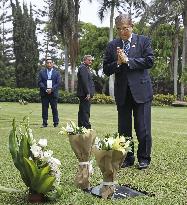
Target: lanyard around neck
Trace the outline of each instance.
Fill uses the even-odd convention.
[[[48,79],[51,79],[53,67],[49,72],[48,68],[47,71]]]

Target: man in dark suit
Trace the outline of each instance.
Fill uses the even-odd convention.
[[[134,122],[134,126],[137,137],[139,143],[137,152],[138,164],[139,169],[145,169],[149,166],[151,159],[151,148],[152,144],[151,129],[151,103],[153,96],[151,81],[148,71],[153,65],[153,52],[151,47],[149,38],[145,36],[132,33],[133,29],[133,24],[129,15],[122,14],[117,16],[115,20],[116,27],[119,38],[112,41],[107,46],[104,58],[103,67],[104,73],[109,76],[115,73],[115,86],[114,84],[115,97],[118,113],[118,132],[122,135],[127,136],[132,138],[132,113],[133,111]],[[122,165],[124,167],[132,166],[135,160],[134,153],[134,147],[132,143],[132,152],[129,152]]]
[[[58,94],[58,90],[60,86],[61,82],[61,76],[59,71],[53,66],[53,62],[51,58],[47,58],[49,59],[46,59],[46,68],[42,69],[39,73],[38,79],[38,83],[40,90],[41,99],[42,105],[42,114],[43,122],[42,127],[47,127],[48,123],[47,124],[48,118],[48,112],[49,104],[50,104],[52,111],[53,119],[53,123],[54,127],[57,127],[59,123],[58,111],[57,108]]]
[[[90,115],[91,98],[92,98],[95,92],[95,88],[92,76],[92,74],[90,71],[90,67],[92,63],[92,56],[90,55],[85,55],[83,59],[83,63],[79,67],[77,76],[78,78],[77,91],[77,95],[79,99],[80,104],[79,102],[78,121],[78,126],[80,127],[84,127],[88,129],[92,128],[91,127],[91,125],[89,121]]]

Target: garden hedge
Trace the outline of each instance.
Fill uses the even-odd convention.
[[[0,102],[18,102],[21,100],[31,103],[37,103],[41,102],[40,96],[39,93],[39,89],[20,88],[0,87]],[[172,105],[173,102],[177,100],[177,96],[169,94],[166,95],[162,94],[156,94],[153,99],[153,103],[151,103],[155,106],[159,106]],[[71,93],[60,90],[59,93],[59,103],[68,103],[75,104],[79,103],[79,99],[77,98],[75,93]],[[103,94],[97,94],[93,97],[92,102],[94,104],[113,104],[116,102],[109,96],[107,96]],[[187,96],[185,96],[183,100],[187,102]]]

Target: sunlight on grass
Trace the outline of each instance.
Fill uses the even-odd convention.
[[[48,147],[53,150],[56,157],[62,161],[62,182],[64,189],[60,201],[52,204],[67,205],[108,205],[113,204],[120,205],[124,204],[129,205],[180,205],[187,204],[187,127],[187,108],[159,107],[153,107],[152,112],[152,127],[153,143],[152,162],[150,168],[146,170],[139,170],[134,167],[127,169],[121,169],[118,175],[118,182],[122,184],[128,184],[142,191],[146,191],[151,194],[155,194],[155,196],[146,196],[113,201],[109,200],[105,201],[84,193],[75,187],[73,183],[75,172],[76,174],[77,163],[76,159],[70,147],[68,138],[58,134],[62,125],[65,126],[67,121],[70,120],[77,122],[78,105],[64,104],[59,104],[58,106],[60,121],[60,126],[54,129],[52,119],[51,111],[49,108],[49,127],[45,128],[40,128],[42,123],[41,114],[41,104],[35,104],[21,105],[18,103],[0,103],[0,137],[1,141],[0,146],[0,185],[4,187],[17,189],[22,191],[18,193],[0,193],[0,205],[28,204],[27,199],[26,187],[22,182],[18,172],[14,166],[8,148],[8,135],[10,130],[13,117],[16,117],[16,121],[21,121],[25,115],[30,115],[30,124],[36,139],[43,138],[48,138]],[[92,105],[91,110],[91,120],[92,128],[96,130],[98,136],[108,133],[112,133],[117,131],[117,113],[115,105]],[[95,186],[102,181],[102,177],[94,159],[95,172],[91,179],[92,186]],[[135,147],[137,147],[137,141],[134,132],[133,134],[135,141]]]

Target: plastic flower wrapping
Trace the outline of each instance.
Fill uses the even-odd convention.
[[[102,198],[106,199],[112,196],[115,190],[116,181],[117,175],[117,173],[120,168],[122,163],[126,156],[127,152],[131,151],[130,145],[131,141],[126,139],[124,136],[120,136],[117,132],[113,134],[109,134],[105,135],[102,139],[96,139],[96,141],[95,146],[96,144],[95,156],[97,164],[102,172],[103,180],[102,184],[100,186],[100,194]]]
[[[90,159],[92,151],[93,146],[95,142],[95,136],[96,138],[95,131],[92,129],[87,129],[83,127],[78,127],[74,122],[70,121],[69,123],[68,121],[66,128],[62,127],[61,131],[58,133],[63,135],[68,136],[71,147],[76,156],[77,160],[78,158],[79,163],[77,171],[75,178],[75,182],[76,186],[82,189],[89,189],[90,185],[89,178],[93,171],[92,165]]]
[[[86,129],[85,127],[79,127],[72,121],[68,121],[70,122],[67,122],[66,128],[64,127],[62,127],[60,132],[58,133],[60,134],[69,136],[70,135],[78,135],[90,133],[90,132],[94,130],[90,129]]]
[[[62,163],[58,159],[53,156],[53,151],[48,149],[47,148],[47,139],[40,139],[38,142],[34,139],[32,130],[29,126],[29,118],[25,117],[22,122],[19,126],[17,126],[14,118],[12,125],[12,129],[9,136],[9,148],[14,164],[19,171],[22,179],[26,186],[28,187],[31,194],[34,193],[42,194],[47,200],[55,200],[62,195],[62,190],[60,185],[61,173],[60,167]]]

